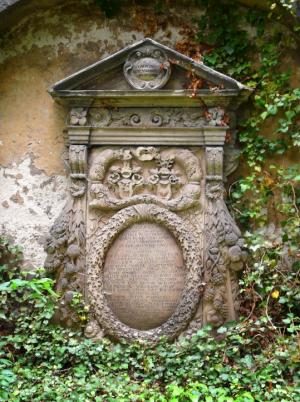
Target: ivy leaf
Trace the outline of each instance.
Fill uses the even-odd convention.
[[[226,333],[227,332],[227,328],[225,327],[219,327],[217,331],[217,333],[222,334]]]
[[[269,113],[266,111],[262,113],[261,112],[260,118],[261,116],[262,120],[264,120],[268,117]]]

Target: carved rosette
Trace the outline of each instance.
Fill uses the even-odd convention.
[[[84,293],[85,261],[85,243],[86,221],[85,217],[86,209],[86,195],[87,151],[86,146],[75,145],[71,145],[69,149],[69,160],[70,178],[69,197],[63,210],[55,222],[46,241],[45,250],[47,253],[47,258],[45,262],[45,268],[56,276],[57,286],[57,291],[62,293],[55,319],[69,326],[79,321],[76,315],[69,307],[72,301],[74,292]]]
[[[69,121],[69,125],[74,126],[85,126],[87,123],[87,115],[88,111],[87,108],[78,107],[76,108],[72,108],[70,112]]]
[[[244,241],[241,237],[241,233],[231,216],[224,201],[223,170],[223,147],[206,147],[206,187],[205,191],[207,200],[205,212],[205,272],[204,276],[205,288],[203,300],[204,300],[204,323],[208,323],[216,327],[220,326],[227,320],[234,320],[236,317],[236,312],[238,308],[238,282],[236,273],[243,268],[243,262],[246,257],[246,253],[243,249]]]

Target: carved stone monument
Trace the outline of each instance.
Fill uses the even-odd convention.
[[[133,340],[140,339],[156,342],[162,335],[173,339],[181,334],[190,335],[208,322],[217,328],[227,320],[235,319],[238,306],[238,289],[237,272],[242,269],[245,256],[241,234],[225,205],[223,181],[237,166],[237,153],[234,149],[235,116],[238,105],[248,97],[249,90],[236,81],[150,39],[145,39],[55,84],[50,91],[53,98],[69,108],[67,136],[69,150],[70,198],[52,229],[46,245],[47,254],[46,267],[57,275],[57,290],[64,294],[56,318],[71,325],[75,318],[69,307],[74,291],[82,292],[90,308],[90,320],[86,328],[86,337],[97,338],[107,335],[117,339]],[[191,76],[202,81],[202,87],[196,91],[189,89]]]

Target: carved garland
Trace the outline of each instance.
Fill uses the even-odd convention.
[[[207,175],[206,190],[207,203],[205,211],[205,227],[206,251],[204,280],[206,284],[204,295],[204,312],[205,322],[217,327],[221,325],[227,320],[232,320],[236,318],[236,312],[238,308],[238,281],[236,273],[242,269],[247,255],[244,249],[244,241],[241,237],[241,233],[231,216],[224,201],[223,168],[223,149],[220,147],[207,147],[206,152]]]
[[[95,236],[96,240],[88,259],[88,285],[91,308],[98,322],[107,334],[120,339],[129,340],[141,339],[153,342],[157,342],[161,336],[165,336],[169,338],[173,338],[179,335],[182,330],[186,327],[197,309],[200,297],[202,286],[201,280],[202,272],[202,264],[196,241],[188,228],[182,219],[173,213],[163,208],[150,204],[141,204],[125,208],[114,215],[106,225]],[[181,247],[187,273],[186,277],[185,286],[176,309],[172,316],[164,323],[159,327],[145,331],[134,329],[124,324],[117,318],[109,307],[103,291],[103,272],[106,253],[117,236],[124,230],[135,223],[144,221],[154,222],[167,228],[178,241]]]
[[[86,225],[85,221],[86,205],[86,185],[87,163],[87,147],[83,145],[71,145],[69,149],[69,161],[70,177],[69,196],[63,210],[55,222],[45,243],[45,249],[47,256],[45,263],[45,268],[50,272],[55,274],[57,283],[56,290],[63,293],[55,315],[55,320],[71,326],[78,321],[77,315],[70,307],[74,292],[84,293],[85,273],[85,237]]]

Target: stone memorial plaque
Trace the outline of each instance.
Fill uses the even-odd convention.
[[[157,343],[162,336],[173,339],[182,334],[190,335],[207,323],[216,328],[237,317],[238,305],[238,271],[242,269],[245,256],[241,234],[226,206],[224,199],[224,180],[237,166],[237,152],[234,148],[236,121],[236,111],[240,103],[248,98],[250,91],[239,82],[185,56],[166,46],[146,38],[56,83],[49,91],[54,98],[69,108],[66,134],[69,150],[70,196],[64,209],[52,228],[45,248],[48,254],[45,266],[52,272],[56,272],[57,288],[62,294],[57,318],[70,326],[77,320],[70,305],[74,292],[82,292],[90,310],[85,336],[95,339],[105,336],[128,341],[141,340]],[[201,81],[201,88],[194,90],[193,82],[188,79]]]
[[[173,236],[167,229],[154,223],[137,223],[124,230],[112,244],[106,256],[104,268],[104,293],[113,312],[122,322],[133,328],[146,330],[157,327],[164,323],[174,312],[179,301],[184,286],[185,276],[184,262],[180,248]]]

